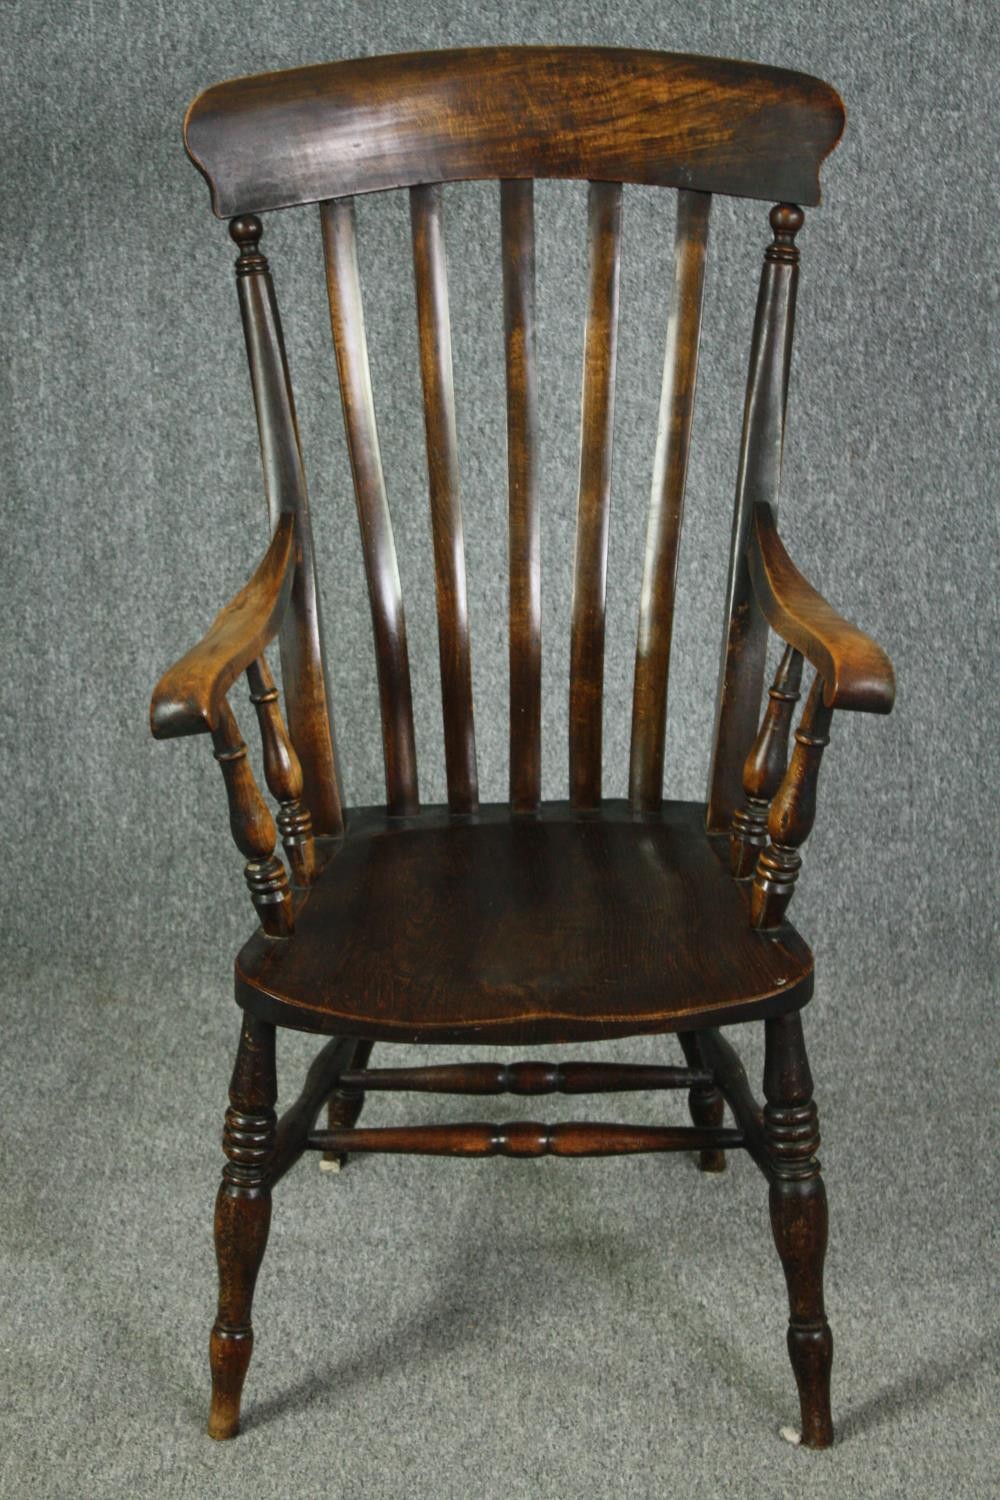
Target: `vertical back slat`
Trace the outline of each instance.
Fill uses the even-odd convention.
[[[358,266],[353,198],[324,201],[320,206],[330,312],[344,417],[362,539],[374,633],[379,685],[388,811],[393,815],[415,812],[419,804],[412,703],[406,633],[397,560],[385,488],[373,400]]]
[[[797,205],[776,205],[769,218],[775,237],[766,250],[756,310],[747,383],[740,462],[733,522],[725,628],[717,698],[714,743],[708,795],[707,827],[712,832],[727,832],[735,810],[742,804],[742,768],[756,733],[760,710],[768,629],[754,594],[746,558],[748,523],[755,502],[776,503],[779,489],[799,259],[794,239],[805,217]]]
[[[540,801],[541,765],[541,614],[540,525],[537,486],[538,440],[538,398],[536,357],[534,195],[531,179],[501,181],[501,222],[507,405],[509,612],[510,748],[509,794],[512,811],[522,813],[536,811]]]
[[[331,701],[323,656],[320,605],[317,590],[308,497],[293,397],[276,298],[266,258],[258,250],[262,224],[254,215],[231,221],[230,232],[241,251],[236,267],[239,300],[260,437],[265,490],[272,527],[283,512],[296,516],[296,566],[289,609],[282,626],[279,643],[289,731],[301,763],[305,798],[317,834],[338,835],[343,829],[342,801],[330,710]]]
[[[603,680],[607,559],[618,316],[622,189],[620,183],[591,182],[588,187],[589,295],[585,339],[582,402],[579,492],[571,632],[569,775],[571,803],[578,808],[595,808],[601,801]]]
[[[456,812],[472,812],[478,807],[478,794],[463,529],[460,492],[446,261],[442,230],[442,185],[428,184],[410,188],[411,221],[435,569],[444,736],[449,808]]]
[[[661,808],[670,655],[675,602],[676,573],[695,394],[711,195],[682,189],[678,194],[674,266],[643,573],[635,668],[629,787],[629,799],[634,810],[652,812]]]

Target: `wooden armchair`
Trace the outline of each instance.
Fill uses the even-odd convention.
[[[816,1448],[832,1442],[829,1388],[832,1342],[821,1295],[827,1224],[816,1112],[800,1017],[814,987],[810,949],[785,919],[814,815],[818,770],[835,709],[888,713],[894,690],[891,663],[872,640],[840,617],[794,567],[775,523],[803,210],[819,201],[818,168],[842,132],[843,106],[831,87],[805,75],[737,62],[645,51],[535,47],[453,51],[365,59],[229,81],[204,92],[188,110],[185,141],[239,250],[236,275],[260,434],[272,539],[253,578],[156,688],[151,713],[156,737],[209,733],[227,786],[232,829],[260,925],[236,959],[236,998],[244,1014],[223,1139],[226,1156],[215,1219],[221,1297],[211,1338],[212,1436],[235,1436],[252,1343],[251,1304],[277,1183],[306,1149],[336,1165],[361,1152],[574,1157],[696,1149],[704,1171],[722,1171],[728,1151],[747,1150],[769,1183],[772,1228],[790,1294],[788,1345],[800,1395],[802,1442]],[[710,206],[715,192],[765,200],[772,206],[750,356],[709,790],[705,805],[663,799],[663,764],[676,565],[694,397]],[[281,329],[258,214],[318,202],[335,350],[371,602],[385,759],[386,806],[345,810],[337,774],[305,479]],[[510,791],[505,805],[479,804],[443,220],[446,182],[496,178],[502,248],[509,485]],[[448,806],[420,806],[404,614],[371,391],[355,236],[354,195],[404,187],[410,195],[440,649]],[[639,615],[628,801],[602,798],[603,655],[623,182],[676,189],[676,254]],[[589,262],[569,691],[568,801],[540,800],[541,600],[532,178],[587,179]],[[473,1096],[687,1089],[693,1127],[465,1122],[405,1128],[358,1127],[366,1095],[387,1089]],[[371,1068],[372,1046],[386,1041],[526,1045],[677,1032],[685,1066],[525,1062]],[[296,1101],[276,1119],[275,1027],[329,1034]],[[276,824],[255,782],[227,694],[245,672],[261,732],[267,785],[278,806]],[[762,1108],[720,1027],[759,1018],[767,1032]],[[787,644],[760,717],[768,628]],[[279,640],[287,730],[264,650]],[[805,659],[815,672],[789,754],[787,750]]]

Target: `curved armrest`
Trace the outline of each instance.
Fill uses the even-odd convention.
[[[278,520],[269,548],[249,582],[218,615],[203,639],[165,673],[154,691],[150,713],[152,734],[159,739],[208,732],[218,728],[220,707],[230,686],[276,636],[290,595],[294,574],[295,542],[295,516],[285,512]]]
[[[778,534],[772,508],[759,502],[753,509],[748,561],[756,598],[767,621],[778,635],[811,662],[824,681],[824,700],[826,707],[887,714],[894,704],[895,682],[892,664],[876,641],[843,619],[807,581],[793,564]]]

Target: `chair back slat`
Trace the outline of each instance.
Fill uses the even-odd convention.
[[[303,769],[304,798],[317,834],[338,835],[343,829],[342,799],[332,726],[331,700],[323,656],[322,629],[307,490],[294,403],[277,304],[267,260],[258,249],[263,226],[254,215],[233,221],[229,229],[241,252],[236,264],[237,286],[259,432],[265,490],[272,528],[282,513],[295,514],[297,554],[290,604],[280,631],[279,644],[289,731]]]
[[[538,491],[538,397],[536,351],[534,201],[532,180],[506,179],[500,189],[507,408],[509,616],[510,750],[509,795],[513,812],[533,812],[541,801],[541,601],[540,534]]]
[[[330,313],[346,432],[359,518],[376,649],[388,809],[393,815],[415,812],[419,805],[416,757],[407,641],[398,567],[382,467],[372,391],[358,264],[353,199],[323,201],[320,207]]]
[[[717,696],[714,742],[708,794],[707,826],[713,832],[727,832],[735,810],[742,806],[742,769],[756,734],[760,710],[768,629],[755,595],[746,557],[749,518],[756,502],[765,502],[775,508],[779,489],[799,259],[794,239],[805,218],[800,208],[788,203],[775,206],[769,218],[775,236],[765,252],[752,338],[732,533],[722,657]]]
[[[601,795],[603,691],[607,561],[617,343],[622,191],[620,183],[590,182],[588,192],[589,286],[585,339],[581,422],[579,493],[571,629],[569,756],[569,798],[576,808],[598,807]]]
[[[479,804],[474,724],[464,542],[460,490],[446,260],[442,229],[442,185],[428,184],[410,188],[411,221],[435,570],[445,754],[449,807],[456,812],[473,812]]]
[[[643,572],[635,668],[629,786],[629,801],[636,811],[655,812],[662,806],[664,753],[670,656],[675,602],[676,574],[695,395],[711,195],[683,190],[678,195],[674,267]]]

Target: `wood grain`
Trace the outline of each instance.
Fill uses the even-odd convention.
[[[677,565],[695,396],[711,197],[707,194],[684,191],[678,194],[674,265],[644,561],[634,681],[629,786],[629,800],[638,811],[657,811],[662,801],[669,669],[673,626]]]
[[[216,214],[225,216],[422,183],[477,178],[577,178],[641,183],[811,204],[819,201],[818,169],[842,134],[843,104],[831,86],[805,74],[734,60],[631,49],[545,46],[459,49],[364,58],[230,80],[207,89],[191,105],[184,125],[187,151],[209,182]]]
[[[381,460],[370,373],[357,254],[354,205],[350,199],[322,203],[321,216],[329,305],[343,411],[361,533],[376,650],[385,767],[387,806],[396,814],[414,811],[419,803],[408,650],[399,573]]]
[[[788,926],[766,936],[750,928],[744,890],[729,877],[724,839],[718,854],[705,837],[701,804],[665,804],[660,817],[636,821],[626,803],[605,801],[598,813],[577,814],[566,804],[544,803],[536,819],[511,817],[507,806],[482,806],[474,821],[426,808],[414,819],[389,818],[383,810],[352,811],[348,833],[296,914],[296,939],[282,946],[251,939],[237,961],[240,1002],[269,1019],[315,1031],[398,1041],[473,1042],[524,1045],[676,1030],[745,1019],[803,1004],[811,992],[812,959],[805,945]]]
[[[478,804],[478,790],[463,527],[461,506],[446,260],[442,224],[442,191],[439,183],[410,189],[412,236],[434,556],[446,770],[449,806],[456,812],[472,812]]]
[[[823,678],[826,707],[884,714],[891,712],[896,692],[893,668],[884,650],[870,637],[838,614],[796,568],[778,534],[774,510],[760,503],[754,507],[748,564],[757,601],[768,623],[780,637],[801,652]]]
[[[280,516],[267,552],[247,585],[220,611],[202,640],[167,670],[153,691],[150,713],[151,733],[159,739],[209,732],[218,726],[225,696],[231,686],[276,636],[289,601],[293,581],[295,517],[287,513]]]
[[[516,179],[500,183],[507,421],[510,715],[509,734],[509,795],[514,812],[532,813],[539,805],[541,785],[541,577],[538,478],[538,378],[536,353],[534,184]]]
[[[284,693],[290,732],[304,770],[305,795],[318,833],[336,836],[343,827],[343,812],[329,688],[324,657],[321,609],[317,586],[310,511],[292,388],[276,297],[267,259],[260,252],[261,222],[252,216],[231,222],[229,233],[241,251],[236,263],[236,279],[259,433],[265,492],[272,529],[286,512],[296,516],[295,564],[289,608],[283,621],[279,640]]]
[[[591,183],[588,190],[589,289],[585,336],[576,545],[571,626],[569,730],[569,778],[571,803],[578,808],[597,808],[602,796],[603,695],[607,562],[613,441],[618,319],[622,197],[620,184]]]
[[[750,579],[747,550],[753,506],[761,501],[774,505],[779,493],[799,262],[795,238],[805,218],[799,206],[784,203],[773,208],[769,218],[774,237],[765,252],[754,323],[745,401],[740,459],[733,516],[728,582],[708,796],[707,826],[711,832],[726,832],[742,799],[742,769],[758,727],[768,629]]]

